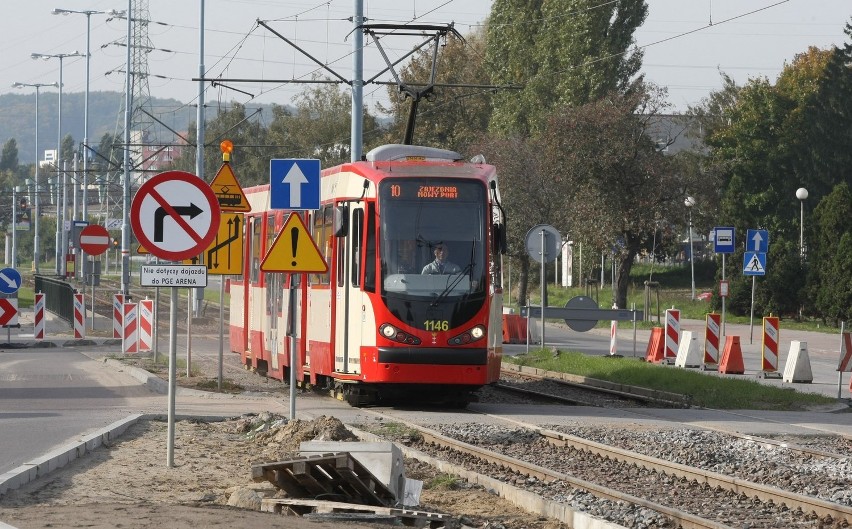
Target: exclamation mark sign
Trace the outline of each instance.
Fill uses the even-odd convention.
[[[295,228],[291,228],[291,244],[292,250],[293,260],[290,265],[296,267],[297,263],[295,259],[297,253],[299,232],[298,228],[293,227]]]

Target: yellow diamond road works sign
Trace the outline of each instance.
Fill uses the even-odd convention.
[[[291,213],[263,260],[260,267],[262,271],[271,272],[323,273],[327,271],[328,267],[313,239],[308,232],[301,217],[295,213]]]
[[[246,212],[250,212],[251,208],[243,191],[229,163],[223,163],[210,185],[210,186],[218,200],[221,211]]]

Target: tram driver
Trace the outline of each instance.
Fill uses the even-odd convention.
[[[428,275],[457,274],[461,272],[461,268],[447,259],[449,255],[449,248],[442,243],[437,243],[433,249],[435,259],[429,263],[422,269],[421,274]]]

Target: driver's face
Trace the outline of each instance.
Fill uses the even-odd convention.
[[[435,253],[436,257],[443,259],[448,253],[446,247],[441,246],[437,246],[435,249]]]

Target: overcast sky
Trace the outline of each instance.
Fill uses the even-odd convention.
[[[784,64],[811,45],[826,47],[845,43],[843,29],[852,14],[852,3],[848,0],[649,0],[650,14],[636,35],[637,43],[645,48],[644,71],[648,80],[669,88],[669,98],[677,110],[684,110],[721,86],[719,70],[726,72],[740,83],[762,75],[774,81]],[[260,18],[346,78],[352,75],[352,40],[350,34],[354,0],[300,1],[264,0],[206,0],[204,64],[210,75],[232,78],[270,79],[305,78],[316,66],[270,32],[255,25]],[[12,83],[53,83],[59,80],[59,60],[31,60],[31,53],[56,54],[86,51],[86,16],[79,14],[51,15],[52,8],[92,10],[128,9],[127,0],[31,0],[17,3],[0,18],[0,92],[31,93],[32,88],[12,89]],[[150,20],[149,37],[153,49],[148,57],[150,95],[193,102],[199,86],[191,80],[199,72],[199,0],[148,0]],[[485,20],[492,2],[488,0],[363,0],[370,23],[413,21],[434,24],[454,23],[463,35]],[[90,90],[123,90],[126,50],[121,44],[126,39],[127,21],[98,14],[91,16]],[[288,103],[304,86],[265,84],[233,84],[250,95],[222,88],[209,88],[204,96],[209,105],[221,101]],[[63,62],[64,92],[85,91],[85,59],[67,57]],[[365,79],[385,66],[375,45],[365,51]],[[402,39],[383,42],[394,59],[407,52],[414,41]],[[386,88],[373,85],[365,87],[365,104],[386,100]]]

